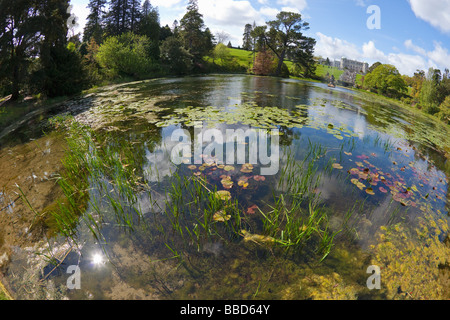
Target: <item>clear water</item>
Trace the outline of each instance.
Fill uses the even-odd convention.
[[[147,81],[110,87],[66,103],[67,110],[79,121],[92,127],[97,134],[98,144],[119,154],[125,145],[134,156],[134,165],[143,187],[134,193],[135,201],[129,202],[117,186],[104,177],[105,190],[98,189],[93,177],[87,177],[89,197],[98,207],[97,211],[89,201],[84,215],[89,214],[99,221],[102,238],[97,239],[81,217],[73,240],[57,235],[9,249],[4,275],[10,289],[18,298],[120,299],[250,299],[425,298],[428,288],[409,275],[412,294],[392,296],[393,289],[401,286],[394,273],[402,273],[411,260],[399,259],[397,250],[385,251],[380,236],[386,227],[397,235],[406,234],[402,242],[392,235],[392,245],[408,249],[412,233],[420,227],[424,217],[436,230],[429,227],[425,239],[438,239],[431,244],[414,240],[413,247],[428,247],[438,251],[421,255],[445,255],[448,220],[449,130],[430,119],[362,93],[304,81],[247,76],[206,76]],[[201,125],[203,132],[213,127],[225,134],[227,129],[279,129],[280,169],[274,174],[260,179],[258,163],[248,172],[242,172],[240,163],[226,170],[222,167],[171,163],[170,153],[174,143],[171,139],[173,131],[182,127],[192,134]],[[295,247],[287,253],[264,232],[263,217],[273,210],[276,198],[292,196],[292,180],[285,180],[284,171],[291,163],[302,164],[301,170],[293,173],[293,177],[307,177],[300,207],[306,222],[309,216],[308,205],[312,202],[326,214],[328,235],[336,233],[330,253],[321,262],[322,252],[318,253],[320,238],[314,237],[302,247]],[[231,221],[209,221],[213,231],[204,233],[196,243],[190,234],[201,229],[206,208],[189,205],[193,198],[188,189],[182,189],[181,204],[174,200],[172,188],[179,178],[186,182],[203,176],[203,191],[227,190],[235,203],[240,220],[239,229]],[[30,137],[43,144],[48,137],[30,133],[30,128],[23,127],[4,137],[3,151],[21,152]],[[369,290],[366,285],[368,267],[377,263],[396,272],[381,272],[384,286],[379,290]],[[417,262],[416,271],[437,274],[434,279],[446,295],[444,263],[441,259],[438,264]],[[129,217],[133,217],[133,228],[123,226],[106,194],[120,201]],[[81,275],[80,289],[70,289],[70,266],[78,266]],[[168,212],[180,212],[183,236],[175,231]],[[8,215],[20,214],[19,209],[8,205]],[[4,206],[6,194],[0,193],[0,207]],[[306,175],[310,163],[314,173]],[[242,230],[255,236],[246,238]],[[50,252],[59,260],[49,260]]]

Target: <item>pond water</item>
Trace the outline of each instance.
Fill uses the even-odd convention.
[[[14,297],[22,299],[384,299],[446,299],[450,298],[448,220],[449,214],[450,137],[448,128],[426,117],[363,93],[297,80],[237,75],[216,75],[145,81],[107,87],[60,104],[53,110],[28,119],[1,137],[0,214],[0,266],[5,284]],[[371,266],[380,271],[381,287],[374,289],[369,283]],[[224,141],[231,133],[242,133],[237,143]],[[183,138],[192,137],[192,144],[180,144]],[[231,149],[237,157],[227,158]],[[185,153],[173,153],[177,146]]]

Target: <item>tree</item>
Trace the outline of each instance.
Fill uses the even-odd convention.
[[[162,43],[161,48],[161,59],[162,63],[168,67],[171,73],[180,75],[189,73],[192,68],[192,57],[190,53],[184,48],[183,43],[178,37],[174,36],[170,36]]]
[[[146,75],[151,72],[154,66],[149,54],[150,40],[145,36],[129,32],[121,35],[108,38],[100,47],[96,56],[96,58],[101,67],[108,71],[111,76],[121,75],[137,77],[141,77]]]
[[[246,24],[244,29],[243,40],[243,44],[242,48],[245,50],[250,51],[253,49],[251,33],[253,28],[251,24]]]
[[[439,112],[438,88],[437,76],[437,72],[433,68],[429,68],[427,75],[422,84],[421,90],[419,96],[420,103],[427,113],[432,114]]]
[[[275,74],[276,76],[280,75],[283,63],[288,54],[299,56],[299,61],[305,62],[313,59],[305,59],[306,55],[310,55],[315,44],[315,40],[304,36],[302,30],[309,30],[309,23],[302,20],[301,14],[282,11],[276,15],[276,20],[270,21],[265,24],[270,28],[261,34],[268,48],[274,53],[278,60],[277,67]],[[305,51],[306,47],[310,50]]]
[[[39,14],[36,9],[34,0],[20,0],[15,1],[5,0],[0,0],[0,83],[7,87],[7,91],[12,92],[12,99],[15,100],[19,98],[20,90],[25,81],[30,60],[29,58],[37,54],[37,49],[36,45],[40,36]]]
[[[370,73],[376,68],[382,64],[381,62],[376,62],[370,66],[367,72],[368,73]]]
[[[147,36],[151,42],[149,49],[149,54],[152,59],[158,60],[160,55],[159,42],[161,33],[161,29],[159,19],[159,14],[158,9],[152,6],[149,0],[146,0],[143,5],[140,20],[138,24],[136,34],[143,35]]]
[[[205,27],[202,14],[199,13],[197,0],[189,0],[187,11],[180,22],[180,35],[184,46],[190,53],[196,63],[200,62],[204,56],[208,54],[209,51],[213,49],[213,37],[209,29],[205,29]]]
[[[217,44],[222,43],[224,44],[228,39],[229,41],[230,35],[224,31],[220,31],[215,34],[215,38],[217,42]]]
[[[398,98],[407,91],[407,87],[405,82],[398,71],[393,65],[386,64],[382,64],[377,67],[370,73],[366,75],[364,84],[368,88],[376,91],[380,94],[385,95],[392,97]]]
[[[103,39],[104,23],[104,17],[105,13],[104,8],[106,4],[107,0],[90,0],[90,1],[87,7],[91,10],[87,17],[86,24],[83,33],[83,42],[89,42],[91,38],[95,38],[94,39],[96,43],[101,43]]]
[[[214,59],[220,59],[222,63],[223,64],[225,60],[229,59],[231,55],[230,54],[228,47],[226,46],[222,43],[218,43],[215,47],[213,51],[213,55]]]
[[[105,17],[106,23],[106,31],[109,36],[115,36],[130,31],[135,32],[137,28],[140,18],[140,0],[110,0],[109,10]]]
[[[67,22],[70,16],[68,12],[69,4],[69,0],[44,0],[37,2],[37,10],[39,11],[41,40],[39,43],[39,58],[37,62],[37,71],[33,73],[33,84],[36,88],[50,97],[75,94],[79,92],[84,88],[85,82],[85,73],[83,72],[81,55],[77,52],[75,44],[67,42],[68,27]]]
[[[443,121],[448,124],[450,124],[450,95],[445,98],[445,99],[441,104],[439,108],[440,110],[438,114],[438,117]]]
[[[264,76],[276,74],[275,73],[277,68],[277,63],[276,58],[272,52],[268,50],[264,51],[261,51],[257,53],[253,67],[253,73],[257,75],[266,75]]]

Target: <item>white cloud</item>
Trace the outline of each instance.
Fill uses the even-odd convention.
[[[318,31],[315,35],[319,38],[316,38],[317,43],[315,49],[315,54],[324,57],[329,57],[330,59],[339,60],[343,57],[349,57],[347,58],[358,59],[362,57],[356,45],[353,44],[341,39],[337,38],[330,37],[325,35]]]
[[[304,10],[307,6],[307,1],[305,0],[278,0],[277,2],[278,4],[286,7],[295,8],[299,11],[300,11]]]
[[[410,5],[412,10],[417,17],[429,23],[436,28],[437,28],[444,32],[450,33],[450,0],[409,0]]]
[[[426,54],[426,50],[420,47],[413,44],[411,39],[404,41],[405,48],[410,49],[421,55],[425,56]]]
[[[370,64],[379,61],[383,63],[394,65],[398,69],[401,74],[412,75],[417,69],[426,71],[429,67],[444,69],[450,67],[450,52],[439,43],[437,42],[434,43],[434,50],[428,51],[416,45],[410,40],[405,41],[404,45],[406,49],[414,51],[414,55],[402,52],[397,52],[386,53],[377,48],[375,42],[371,41],[366,42],[361,47],[342,39],[330,37],[318,32],[316,34],[317,45],[316,45],[315,54],[332,59],[338,60],[342,57],[362,61],[366,61]]]
[[[432,67],[444,69],[450,67],[450,54],[448,49],[444,48],[440,42],[434,42],[434,48],[432,51],[428,51],[423,48],[413,44],[412,40],[405,40],[405,47],[418,53],[425,59],[428,59],[428,63],[429,67]]]

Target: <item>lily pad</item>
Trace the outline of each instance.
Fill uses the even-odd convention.
[[[343,169],[343,168],[339,163],[335,163],[331,165],[333,166],[332,167],[336,169]]]
[[[366,193],[371,195],[375,195],[374,190],[373,192],[373,188],[370,187],[366,189]]]
[[[253,165],[251,164],[243,164],[241,169],[239,170],[242,172],[247,173],[251,173],[253,169]]]
[[[213,220],[219,222],[224,222],[230,220],[231,216],[232,215],[227,215],[225,211],[223,210],[221,210],[217,212],[213,215]]]
[[[223,169],[228,172],[231,171],[235,170],[235,168],[234,167],[230,165],[225,165]]]
[[[379,190],[383,193],[387,193],[388,191],[383,187],[379,187]]]
[[[229,191],[225,190],[220,190],[216,192],[215,193],[216,197],[217,197],[222,200],[225,201],[226,201],[231,199],[231,195]]]
[[[221,180],[221,184],[222,184],[224,188],[229,189],[231,189],[234,183],[231,179],[227,178],[225,178]]]

